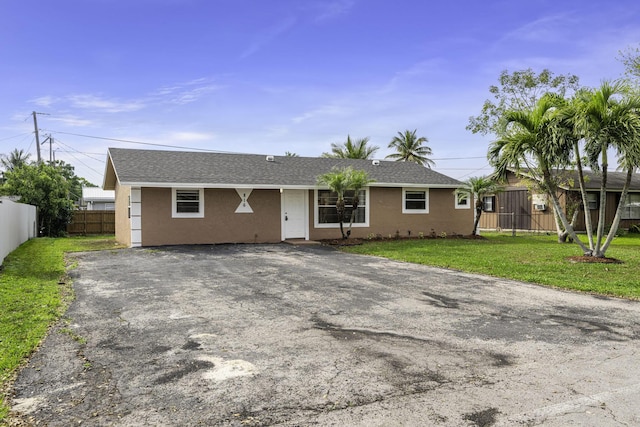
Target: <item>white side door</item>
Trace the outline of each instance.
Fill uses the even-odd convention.
[[[283,239],[308,238],[307,231],[307,190],[284,190],[282,196],[282,233]]]

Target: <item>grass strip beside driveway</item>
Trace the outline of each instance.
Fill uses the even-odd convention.
[[[574,244],[559,244],[555,235],[521,235],[514,237],[503,234],[494,233],[483,235],[487,239],[425,239],[378,241],[372,241],[356,246],[346,246],[342,249],[347,252],[380,256],[397,260],[511,279],[572,290],[633,299],[640,299],[640,236],[632,234],[616,238],[607,252],[606,256],[622,261],[622,264],[600,263],[578,263],[570,261],[568,257],[582,255],[579,247]]]
[[[26,242],[6,257],[0,275],[0,425],[4,423],[9,409],[4,402],[7,389],[18,367],[34,350],[45,336],[50,325],[62,315],[73,295],[70,283],[65,277],[66,265],[64,253],[69,252],[115,248],[115,239],[110,236],[55,238],[38,238]]]

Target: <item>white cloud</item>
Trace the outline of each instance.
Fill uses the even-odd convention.
[[[244,52],[240,55],[240,59],[244,59],[254,54],[264,47],[272,42],[272,41],[295,25],[297,19],[292,15],[285,18],[272,27],[261,33],[258,36]]]
[[[197,101],[207,94],[224,88],[224,85],[214,84],[211,78],[199,78],[190,81],[174,84],[170,86],[165,86],[151,93],[150,97],[152,100],[164,102],[172,104],[185,105]]]
[[[313,6],[317,11],[317,15],[315,19],[318,22],[324,21],[345,15],[352,9],[355,4],[355,0],[334,0],[332,1],[326,1],[314,3]]]
[[[49,107],[56,102],[56,98],[55,100],[52,96],[44,96],[31,100],[31,102],[39,106],[44,107]]]
[[[215,139],[215,136],[213,134],[200,132],[174,132],[169,135],[169,140],[174,142],[178,141],[183,142],[208,141],[211,141]]]
[[[137,111],[143,109],[146,105],[140,101],[120,101],[112,99],[107,99],[91,94],[68,95],[67,99],[71,102],[72,107],[83,109],[96,110],[111,113],[116,113]]]
[[[340,117],[340,119],[345,119],[346,116],[352,112],[351,108],[344,105],[339,105],[336,103],[332,103],[334,104],[330,104],[318,107],[293,118],[292,121],[293,123],[298,124],[305,121],[322,117],[331,116]]]
[[[530,42],[535,42],[556,43],[563,38],[562,34],[576,22],[567,14],[558,14],[543,17],[528,23],[507,33],[502,39],[502,41],[510,39],[524,40]]]
[[[71,115],[52,115],[47,118],[49,121],[61,123],[65,125],[77,127],[85,127],[94,125],[94,122],[90,120],[81,118],[77,116]]]

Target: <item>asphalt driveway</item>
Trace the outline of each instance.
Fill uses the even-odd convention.
[[[232,425],[411,426],[418,425],[479,426],[501,425],[596,426],[640,425],[640,303],[559,291],[532,285],[344,253],[321,247],[297,247],[284,245],[234,245],[122,250],[80,254],[73,275],[76,300],[16,381],[13,409],[27,423],[55,426],[81,425]]]

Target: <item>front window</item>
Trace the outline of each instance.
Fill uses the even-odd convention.
[[[327,190],[317,190],[316,205],[316,226],[329,225],[333,226],[339,224],[339,219],[336,207],[337,193]],[[358,206],[355,213],[353,223],[355,225],[366,226],[368,221],[368,190],[360,190],[359,195]],[[351,217],[353,210],[353,203],[354,191],[346,191],[344,195],[345,206],[345,210],[343,218],[343,223],[350,223]]]
[[[587,193],[587,206],[589,210],[593,210],[598,209],[598,204],[599,194],[597,193]]]
[[[635,194],[628,194],[626,198],[621,217],[623,219],[640,219],[640,194],[633,193]]]
[[[177,218],[200,218],[204,217],[204,189],[173,189],[172,194],[172,208],[173,213],[172,217]]]
[[[455,208],[458,209],[469,209],[470,207],[470,194],[467,192],[456,192],[455,195]]]
[[[428,189],[403,189],[403,206],[402,213],[428,213],[429,209],[428,198],[429,194]]]

